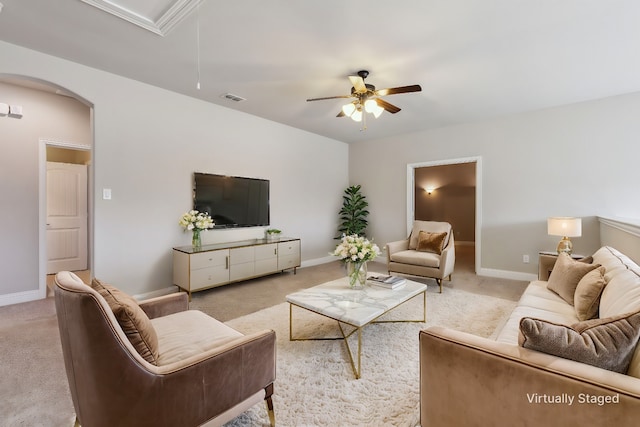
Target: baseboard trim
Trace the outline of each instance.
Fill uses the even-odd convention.
[[[136,300],[140,301],[161,296],[170,294],[178,292],[180,290],[178,286],[173,285],[168,287],[148,292],[142,294],[132,295]]]
[[[309,267],[323,264],[331,262],[337,260],[337,258],[333,256],[327,256],[325,257],[308,260],[302,261],[301,264],[300,268]]]
[[[14,293],[12,294],[0,295],[0,307],[15,304],[33,301],[43,299],[42,295],[40,290],[34,290],[32,291],[26,291]]]
[[[538,279],[537,275],[529,273],[518,272],[502,270],[481,268],[477,273],[478,275],[483,276],[499,278],[515,280],[526,281],[533,281]]]

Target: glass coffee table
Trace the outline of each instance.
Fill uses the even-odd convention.
[[[426,322],[426,285],[408,280],[403,287],[392,290],[376,286],[368,285],[361,289],[355,290],[350,288],[346,277],[287,295],[286,300],[290,305],[290,341],[309,340],[344,340],[354,373],[358,380],[361,376],[361,363],[362,331],[365,326],[371,323],[404,322]],[[301,308],[337,321],[342,337],[294,337],[294,306]],[[395,308],[419,295],[423,296],[423,319],[407,320],[376,320]],[[358,346],[357,351],[357,366],[347,338],[357,333]],[[348,325],[349,329],[342,326]]]

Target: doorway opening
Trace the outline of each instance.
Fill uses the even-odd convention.
[[[45,217],[45,250],[46,296],[53,296],[54,277],[57,272],[65,270],[74,272],[87,284],[90,280],[90,269],[89,265],[90,255],[89,225],[90,213],[89,209],[90,191],[89,179],[91,164],[91,147],[84,145],[46,139],[40,139],[41,150],[44,150],[44,162],[41,154],[40,169],[41,179],[44,174],[44,184],[40,187],[45,191],[40,196],[40,204],[44,203]]]
[[[481,265],[481,197],[482,193],[481,170],[481,157],[464,158],[407,164],[407,235],[411,231],[414,220],[426,220],[443,221],[451,223],[455,234],[456,244],[473,246],[475,253],[474,271],[478,271]]]

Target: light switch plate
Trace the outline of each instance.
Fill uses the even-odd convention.
[[[10,105],[9,108],[9,115],[15,117],[22,117],[22,106],[14,105]]]
[[[112,190],[109,188],[104,188],[103,191],[103,200],[111,200],[112,194]]]
[[[7,115],[9,112],[9,105],[4,103],[0,103],[0,115]]]

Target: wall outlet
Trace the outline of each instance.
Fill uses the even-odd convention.
[[[529,255],[525,254],[522,259],[523,259],[523,263],[529,263],[530,261]]]

